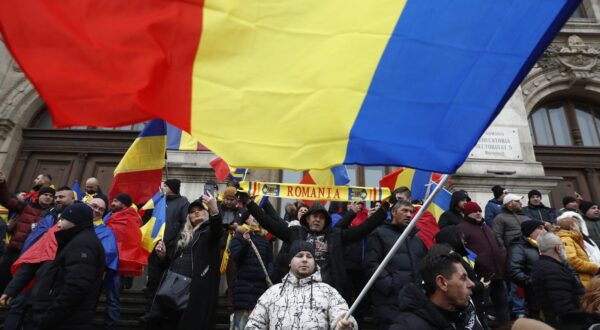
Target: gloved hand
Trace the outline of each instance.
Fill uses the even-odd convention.
[[[250,198],[249,194],[243,191],[237,191],[236,195],[237,195],[238,200],[245,205],[247,205],[251,199]]]

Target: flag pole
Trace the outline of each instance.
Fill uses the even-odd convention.
[[[435,197],[441,190],[444,186],[449,178],[449,174],[444,174],[439,183],[434,189],[432,193],[426,199],[424,203],[415,216],[404,230],[374,273],[360,293],[346,314],[345,319],[348,319],[355,311],[358,306],[381,273],[398,250],[416,225],[416,224],[432,202]]]

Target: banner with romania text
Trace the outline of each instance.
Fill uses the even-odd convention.
[[[262,196],[291,199],[313,200],[334,201],[380,201],[389,197],[391,193],[388,188],[376,187],[337,186],[322,186],[298,184],[275,183],[271,183],[248,181],[244,181],[240,183],[241,190],[245,191],[251,196]]]

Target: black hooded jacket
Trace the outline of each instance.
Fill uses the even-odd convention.
[[[55,260],[51,262],[47,270],[38,277],[32,295],[33,304],[31,314],[37,327],[44,329],[91,329],[105,269],[105,262],[104,249],[90,222],[89,226],[77,226],[67,230],[58,231],[55,234],[58,245],[58,250]]]
[[[449,209],[442,214],[439,219],[438,224],[441,230],[442,229],[447,226],[459,224],[463,220],[463,216],[461,212],[456,209],[457,206],[461,200],[470,200],[467,193],[463,190],[459,190],[452,193],[450,205]]]
[[[416,284],[409,284],[401,291],[398,307],[399,311],[390,330],[405,330],[409,329],[428,330],[452,330],[461,329],[482,330],[483,328],[478,320],[472,305],[470,304],[464,313],[444,311],[432,303]]]
[[[178,194],[176,195],[167,195],[166,200],[167,207],[166,214],[166,221],[164,235],[164,242],[167,247],[172,247],[176,243],[177,239],[187,220],[189,202],[187,198]]]
[[[322,271],[324,282],[334,287],[344,298],[348,298],[346,279],[346,270],[344,256],[344,247],[365,237],[382,223],[383,223],[387,216],[387,207],[382,207],[368,219],[358,226],[346,229],[334,228],[331,227],[331,218],[327,217],[327,222],[322,232],[311,232],[307,226],[305,221],[301,221],[301,226],[290,226],[282,219],[269,214],[271,212],[266,212],[253,202],[251,202],[246,206],[250,213],[259,223],[264,228],[272,234],[282,240],[289,247],[293,241],[298,240],[306,241],[317,236],[323,236],[327,246],[328,257],[327,258],[327,269]],[[285,273],[289,272],[289,264],[275,263],[277,273]],[[285,267],[285,269],[277,269],[281,267]],[[310,211],[303,218],[307,217]]]
[[[417,235],[418,230],[414,229],[409,235],[400,248],[392,258],[375,282],[371,292],[371,297],[373,304],[373,315],[379,323],[391,323],[398,312],[397,301],[400,290],[406,285],[420,282],[421,278],[418,270],[420,262],[427,252],[425,245]],[[392,247],[404,231],[404,227],[388,223],[385,223],[368,236],[366,244],[364,265],[368,276],[372,276]]]

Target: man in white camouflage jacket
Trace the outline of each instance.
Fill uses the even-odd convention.
[[[288,329],[292,330],[313,329],[335,329],[340,330],[359,329],[356,322],[352,316],[347,320],[343,319],[348,309],[347,303],[333,287],[321,281],[320,273],[316,266],[314,258],[315,252],[311,244],[303,241],[295,241],[290,248],[290,272],[283,278],[282,282],[271,287],[260,297],[255,308],[252,313],[246,326],[246,330],[261,330]]]

